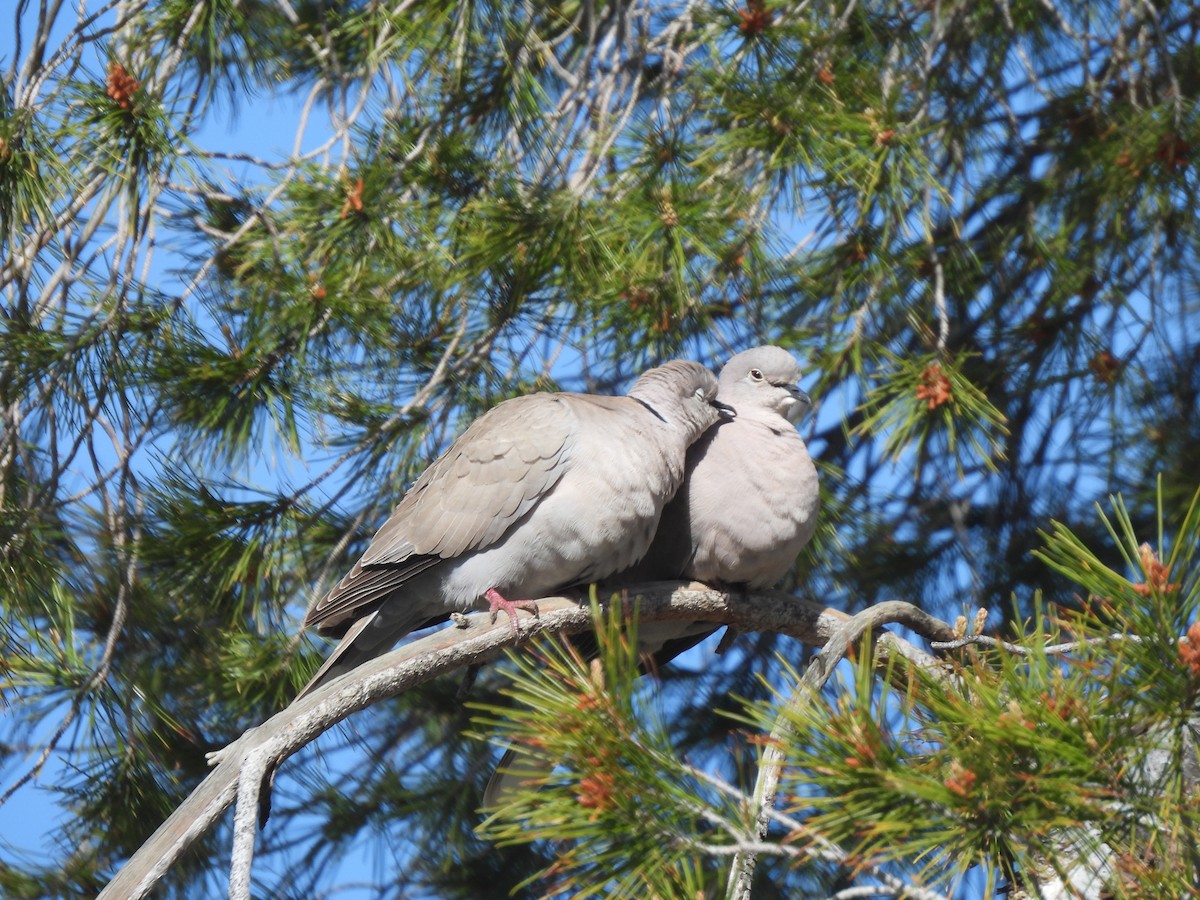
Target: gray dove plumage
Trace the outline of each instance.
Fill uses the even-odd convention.
[[[663,512],[652,546],[639,562],[605,585],[688,579],[715,585],[740,585],[752,588],[769,588],[783,578],[814,533],[820,504],[817,471],[795,426],[811,406],[809,397],[796,385],[801,373],[798,361],[787,351],[777,346],[760,346],[733,356],[720,372],[718,400],[732,407],[736,415],[713,426],[688,448],[686,481]],[[665,621],[638,625],[638,648],[660,666],[717,630],[712,623]],[[552,762],[509,748],[484,792],[484,806],[494,806],[525,780],[549,773]]]
[[[539,393],[506,400],[475,420],[418,479],[350,571],[306,616],[305,624],[342,640],[298,697],[389,649],[410,632],[446,619],[452,612],[504,607],[513,617],[511,600],[527,600],[600,579],[633,565],[650,546],[662,509],[683,482],[687,447],[719,418],[715,377],[696,362],[674,361],[645,372],[624,397],[566,393]]]
[[[820,504],[817,471],[795,426],[811,406],[810,397],[796,386],[801,373],[798,361],[785,349],[768,345],[747,350],[732,357],[720,373],[718,399],[734,408],[736,417],[711,428],[687,450],[687,480],[664,511],[652,546],[641,560],[622,578],[623,582],[688,578],[710,584],[742,585],[758,589],[771,588],[783,578],[814,533]]]

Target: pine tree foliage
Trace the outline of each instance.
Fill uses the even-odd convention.
[[[499,843],[565,842],[540,878],[565,896],[708,896],[723,887],[722,875],[732,850],[751,846],[795,871],[773,877],[796,893],[816,890],[848,871],[887,895],[904,896],[904,890],[961,888],[971,872],[967,895],[990,896],[1003,886],[1035,896],[1058,895],[1052,886],[1066,882],[1088,897],[1183,897],[1194,893],[1200,849],[1196,804],[1200,782],[1200,623],[1200,492],[1182,521],[1158,525],[1157,550],[1139,537],[1121,500],[1103,521],[1118,550],[1107,564],[1071,530],[1056,522],[1037,555],[1084,590],[1088,602],[1068,609],[1034,599],[1032,617],[1015,616],[1010,642],[966,634],[938,667],[884,675],[868,641],[844,683],[825,694],[809,693],[793,668],[771,697],[724,710],[749,728],[728,750],[753,755],[755,744],[783,739],[783,801],[767,842],[755,837],[752,793],[696,768],[675,747],[640,676],[637,646],[622,630],[620,608],[596,621],[606,652],[589,663],[568,645],[544,647],[540,666],[528,657],[518,659],[507,693],[521,712],[493,708],[479,722],[491,733],[557,765],[551,775],[534,777],[483,826]]]
[[[823,529],[791,581],[805,594],[851,611],[901,596],[944,616],[986,605],[999,632],[1023,647],[1093,620],[1152,639],[1146,619],[1112,620],[1071,598],[1130,596],[1084,579],[1066,535],[1123,578],[1148,570],[1125,525],[1169,565],[1155,522],[1183,523],[1200,468],[1196,165],[1200,10],[1191,2],[667,2],[340,0],[21,0],[0,29],[0,699],[0,813],[53,804],[53,849],[0,842],[0,893],[17,898],[92,894],[205,773],[205,755],[288,703],[323,651],[298,633],[304,607],[348,567],[415,475],[473,416],[507,396],[547,388],[618,391],[645,366],[676,354],[718,364],[732,351],[770,339],[807,359],[820,409],[805,434],[823,469]],[[284,766],[254,872],[263,895],[309,897],[363,877],[340,867],[361,855],[378,896],[482,897],[523,883],[559,850],[542,842],[500,851],[475,834],[477,791],[492,759],[450,683],[398,697]],[[729,695],[768,705],[801,649],[770,634],[743,636],[735,653],[661,672],[662,748],[726,771]],[[1040,683],[1033,656],[977,646],[956,662],[980,698]],[[165,894],[223,892],[229,833],[212,834],[166,877]],[[947,845],[1009,877],[1027,872],[1028,832],[1013,831],[985,849],[965,830]],[[761,897],[798,883],[845,883],[840,861],[800,872],[781,855],[760,863]],[[629,881],[669,895],[712,883],[712,859],[695,869],[681,855],[669,882]],[[1141,643],[1090,647],[1095,664],[1142,673]],[[1165,646],[1189,629],[1187,580],[1153,637]],[[1096,523],[1091,504],[1113,492],[1129,504],[1112,532]],[[502,674],[485,670],[472,696],[498,703]],[[954,744],[961,765],[984,776],[982,751]],[[911,717],[950,720],[922,690]],[[1039,589],[1060,610],[1026,627]],[[933,785],[952,751],[936,749],[925,775]],[[865,858],[882,852],[865,837],[841,835]],[[683,782],[713,803],[722,791],[691,776]],[[1178,698],[1180,674],[1146,682]],[[1147,697],[1138,716],[1153,724],[1166,709]]]

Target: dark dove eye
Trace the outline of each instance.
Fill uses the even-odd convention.
[[[749,373],[751,378],[755,381],[762,381],[764,378],[762,371],[756,368],[751,369]]]

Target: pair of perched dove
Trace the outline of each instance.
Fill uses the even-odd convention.
[[[662,580],[690,579],[710,584],[765,589],[782,580],[814,533],[820,504],[817,471],[795,426],[811,406],[809,396],[797,387],[800,372],[797,360],[781,347],[763,346],[734,355],[720,372],[718,399],[733,408],[735,416],[710,427],[687,451],[685,482],[663,511],[655,538],[643,559],[608,583],[631,584]],[[660,666],[716,631],[712,623],[665,621],[638,625],[638,650]],[[483,807],[495,807],[519,786],[548,774],[554,763],[512,747],[506,751],[484,792]]]
[[[352,569],[308,614],[304,623],[342,640],[299,697],[387,650],[408,633],[473,608],[512,611],[520,602],[613,576],[621,583],[688,578],[711,583],[766,588],[782,578],[814,530],[819,501],[816,471],[795,426],[811,403],[798,386],[798,362],[781,347],[764,346],[733,356],[717,379],[700,364],[677,360],[643,373],[625,397],[543,392],[505,401],[476,420],[419,478]],[[644,652],[654,653],[670,644],[693,643],[714,630],[711,623],[669,623],[644,627],[638,641]],[[508,787],[503,776],[488,787],[493,798]]]

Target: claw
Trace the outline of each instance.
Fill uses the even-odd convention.
[[[514,631],[519,638],[520,630],[516,610],[521,609],[533,612],[535,618],[540,615],[535,601],[529,600],[509,600],[502,595],[494,588],[490,588],[485,592],[485,596],[489,602],[489,608],[493,624],[501,610],[508,614],[512,623]]]

